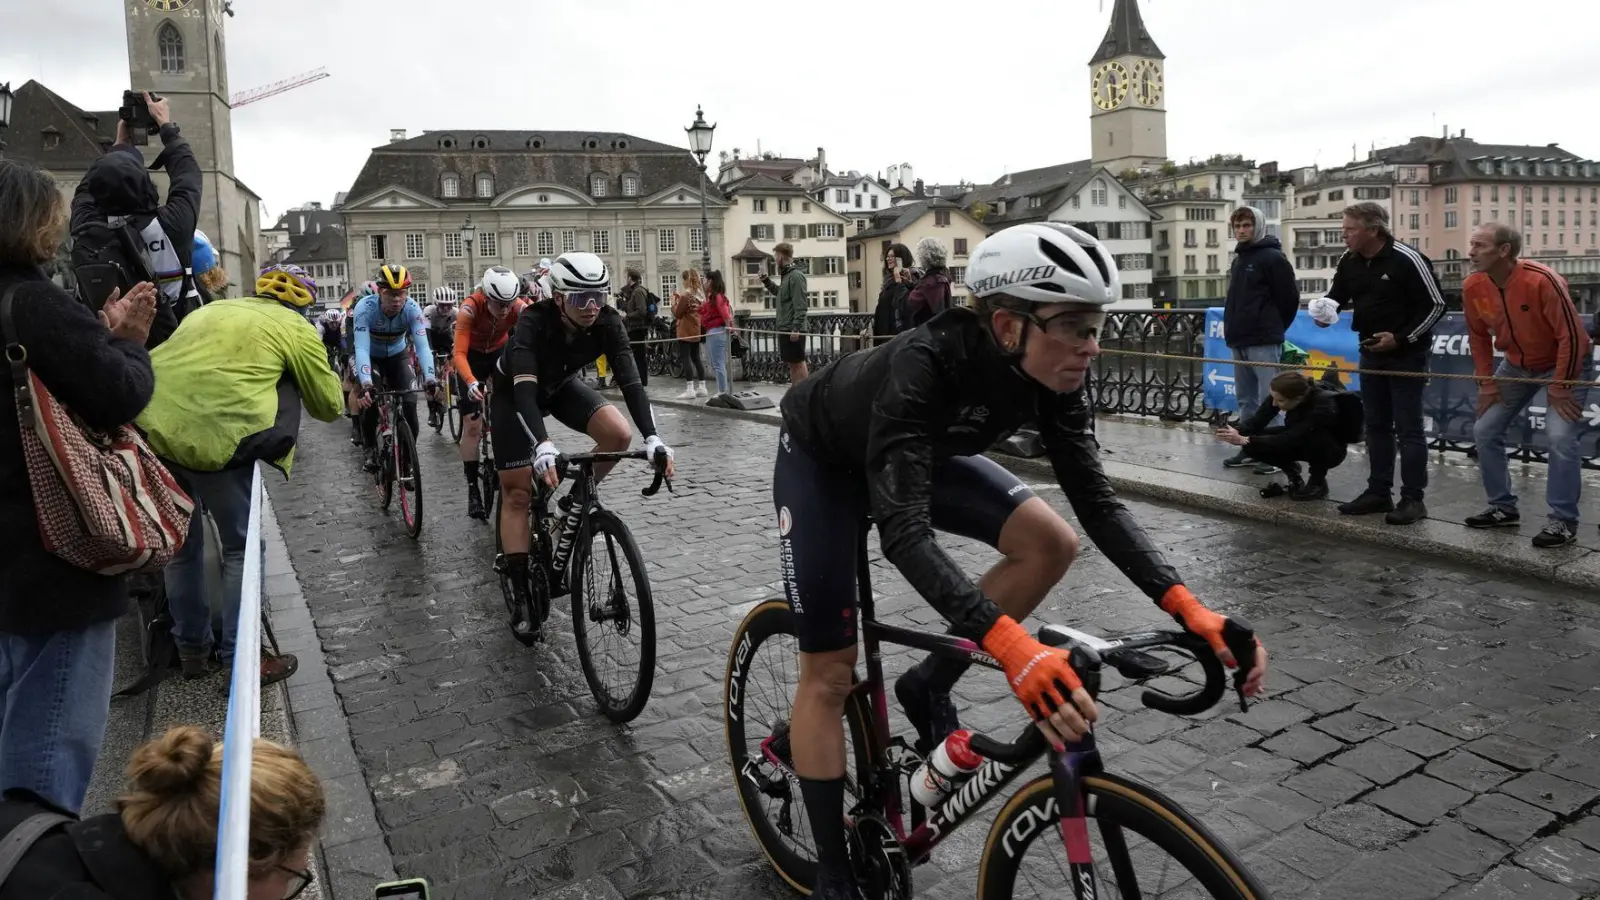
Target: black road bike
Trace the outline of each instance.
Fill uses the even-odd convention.
[[[1152,788],[1105,771],[1092,734],[1056,753],[1031,723],[1009,744],[975,733],[970,745],[986,762],[934,808],[927,809],[913,799],[908,785],[924,761],[904,737],[890,735],[880,644],[902,645],[1000,670],[999,663],[970,640],[885,625],[875,620],[864,528],[857,557],[861,629],[868,678],[857,683],[845,706],[846,760],[846,832],[857,879],[867,900],[902,900],[913,896],[912,873],[940,843],[1041,758],[1048,756],[1049,770],[1013,792],[993,822],[979,858],[978,900],[1039,897],[1095,900],[1104,894],[1129,900],[1195,894],[1231,900],[1269,900],[1270,895],[1230,849],[1180,806]],[[762,602],[748,613],[734,636],[725,678],[725,732],[739,799],[755,838],[777,873],[798,890],[809,893],[816,871],[814,847],[790,752],[790,701],[799,672],[793,612],[783,598]],[[1177,672],[1182,665],[1144,651],[1161,650],[1201,664],[1204,684],[1195,692],[1176,697],[1148,687],[1140,698],[1147,707],[1178,715],[1196,715],[1214,706],[1228,690],[1224,666],[1202,639],[1182,631],[1160,630],[1100,638],[1051,624],[1038,631],[1039,641],[1066,650],[1086,689],[1096,695],[1103,663],[1136,682]],[[1226,641],[1237,659],[1254,659],[1255,637],[1246,624],[1233,619]],[[1235,675],[1234,688],[1244,709],[1243,672]],[[1101,840],[1091,842],[1090,820]]]
[[[387,511],[398,492],[401,517],[410,537],[416,538],[421,532],[423,503],[421,465],[417,455],[415,437],[404,414],[403,401],[407,396],[421,392],[414,390],[385,391],[375,392],[373,399],[378,415],[376,438],[378,450],[377,469],[373,474],[379,495],[381,508]]]
[[[623,521],[600,502],[594,470],[595,463],[648,459],[655,467],[654,479],[641,495],[654,497],[665,483],[670,493],[664,450],[651,461],[644,450],[576,454],[557,458],[557,470],[561,480],[573,479],[574,487],[558,502],[559,512],[551,510],[552,490],[536,477],[530,512],[530,545],[527,593],[532,609],[518,610],[500,533],[500,500],[495,504],[496,550],[495,564],[510,620],[532,623],[531,631],[512,633],[526,647],[543,641],[552,600],[570,594],[573,629],[581,667],[603,715],[617,723],[634,720],[648,700],[653,682],[656,647],[655,624],[651,587],[638,544]],[[638,661],[630,663],[616,658],[632,647]]]

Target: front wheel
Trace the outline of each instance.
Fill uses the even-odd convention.
[[[459,444],[462,435],[463,423],[463,418],[460,406],[461,395],[459,389],[459,383],[456,375],[452,372],[446,381],[444,402],[446,410],[446,414],[452,441]]]
[[[615,722],[629,722],[637,716],[649,699],[654,674],[656,642],[652,592],[640,550],[626,525],[609,510],[595,509],[588,514],[586,532],[576,544],[571,561],[571,601],[574,636],[583,672],[603,715]]]
[[[1270,900],[1271,894],[1250,874],[1231,851],[1185,810],[1155,790],[1108,773],[1083,778],[1086,814],[1100,840],[1091,839],[1093,867],[1100,896],[1111,898],[1162,898],[1184,886],[1197,881],[1204,895],[1221,900]],[[1045,774],[1024,785],[997,815],[988,835],[979,864],[978,900],[1007,900],[1027,898],[1065,898],[1077,896],[1059,827],[1059,817],[1052,776]]]
[[[793,612],[782,598],[759,603],[745,616],[732,641],[724,683],[724,717],[726,741],[739,801],[757,843],[778,875],[803,894],[810,895],[816,876],[815,839],[793,769],[790,728],[793,698],[799,679],[799,654]],[[873,771],[872,717],[862,691],[853,691],[847,699],[844,712],[846,741],[845,804],[846,814],[868,801],[867,774]]]
[[[394,454],[394,470],[397,474],[395,481],[398,487],[400,511],[410,537],[417,538],[422,528],[423,499],[421,466],[417,454],[414,437],[411,433],[409,422],[402,417],[396,426],[396,436]]]

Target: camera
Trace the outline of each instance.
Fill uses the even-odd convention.
[[[123,96],[123,102],[118,111],[118,118],[129,125],[130,130],[140,132],[140,138],[146,137],[151,132],[158,131],[159,127],[151,114],[147,100],[141,91],[125,90]],[[153,95],[151,99],[161,99]],[[144,139],[138,142],[144,143]]]

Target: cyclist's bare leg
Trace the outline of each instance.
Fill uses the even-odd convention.
[[[818,854],[818,887],[828,880],[848,879],[850,871],[843,824],[844,804],[845,743],[842,716],[846,699],[851,689],[857,650],[853,645],[837,651],[800,654],[800,677],[790,724],[790,743],[794,768],[800,779],[801,789]]]
[[[482,410],[479,413],[463,417],[462,430],[462,437],[459,448],[460,457],[463,462],[477,462],[479,458],[479,447],[482,431]]]
[[[589,419],[586,430],[587,435],[596,442],[593,452],[625,452],[631,444],[633,436],[632,430],[622,413],[615,406],[607,404],[596,411]],[[602,480],[614,466],[614,462],[597,462],[594,467],[596,481]]]
[[[1064,575],[1077,553],[1080,541],[1071,526],[1043,500],[1034,496],[1017,507],[1005,520],[997,544],[1003,557],[978,581],[979,588],[1009,616],[1020,622],[1032,613]],[[968,661],[931,654],[896,681],[896,697],[917,729],[924,752],[960,725],[949,693],[970,666]]]
[[[502,550],[508,556],[519,554],[525,559],[529,551],[530,541],[529,520],[532,491],[532,466],[517,468],[498,472],[501,492],[500,536]]]

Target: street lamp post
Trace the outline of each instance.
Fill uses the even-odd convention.
[[[5,135],[10,123],[13,101],[13,93],[9,82],[0,85],[0,158],[4,158],[4,151],[6,147]]]
[[[466,249],[468,261],[467,294],[472,292],[475,281],[473,251],[473,243],[475,235],[476,227],[473,223],[469,214],[460,229],[460,235]]]
[[[704,118],[702,109],[697,105],[696,119],[693,124],[685,129],[689,137],[690,149],[697,158],[702,172],[702,180],[699,191],[700,197],[702,240],[702,275],[709,276],[711,270],[709,252],[709,233],[706,208],[706,158],[711,149],[715,124],[708,124]]]

